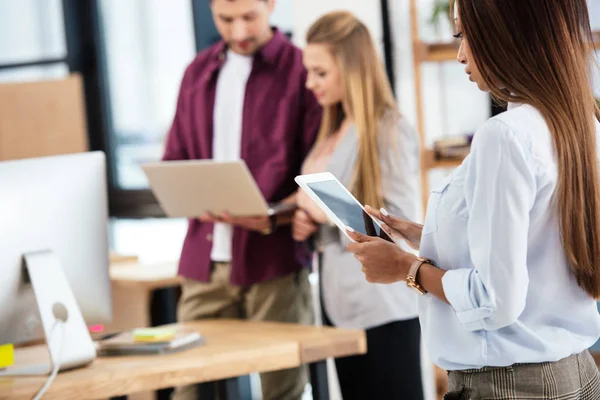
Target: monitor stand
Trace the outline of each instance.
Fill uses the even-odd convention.
[[[47,250],[24,254],[24,259],[26,270],[34,291],[50,357],[50,365],[48,363],[10,367],[0,371],[0,376],[31,375],[46,375],[51,373],[54,367],[58,366],[61,371],[78,367],[88,364],[96,358],[96,349],[90,335],[72,291],[61,266],[60,260],[54,252]],[[20,364],[17,358],[15,363]]]

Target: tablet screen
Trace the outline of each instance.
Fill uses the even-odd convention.
[[[356,231],[371,236],[378,236],[390,241],[387,235],[360,206],[353,197],[351,197],[338,181],[333,180],[307,183],[307,185],[344,224],[351,227]]]

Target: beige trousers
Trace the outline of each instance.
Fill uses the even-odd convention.
[[[206,283],[188,279],[182,283],[182,292],[178,307],[178,320],[182,322],[214,318],[225,318],[312,324],[312,301],[307,269],[273,280],[244,287],[231,286],[230,281],[231,267],[229,263],[215,263],[210,282]],[[263,400],[293,400],[300,399],[308,379],[307,368],[303,367],[260,374]],[[176,400],[195,400],[199,398],[196,385],[176,388],[172,398]]]

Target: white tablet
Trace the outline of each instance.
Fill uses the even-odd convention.
[[[393,242],[385,232],[381,228],[381,222],[369,215],[361,204],[337,179],[333,174],[326,172],[327,173],[310,174],[297,176],[295,180],[298,184],[317,205],[324,211],[331,221],[335,223],[342,232],[347,236],[346,228],[350,227],[356,231],[371,236],[377,236],[389,241]]]
[[[266,216],[271,212],[267,203],[243,160],[228,162],[222,162],[211,160],[187,160],[183,161],[167,161],[143,164],[142,168],[148,178],[150,186],[162,208],[169,217],[197,218],[208,212],[219,214],[226,211],[233,216]]]

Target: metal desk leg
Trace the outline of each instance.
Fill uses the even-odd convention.
[[[249,382],[249,377],[232,378],[213,382],[202,383],[198,385],[199,389],[199,397],[203,400],[207,399],[212,400],[242,400],[251,399],[250,387]]]
[[[239,391],[239,400],[252,400],[251,380],[249,375],[245,375],[247,376],[242,376],[237,378],[238,387]]]
[[[310,377],[312,389],[313,400],[329,400],[329,391],[327,373],[327,365],[326,361],[320,361],[309,365],[310,373]]]
[[[164,288],[160,289],[154,290],[151,296],[150,306],[151,324],[153,326],[157,326],[175,323],[177,322],[176,314],[177,310],[177,304],[180,293],[180,288]],[[156,391],[156,400],[170,400],[174,388],[164,388]]]

